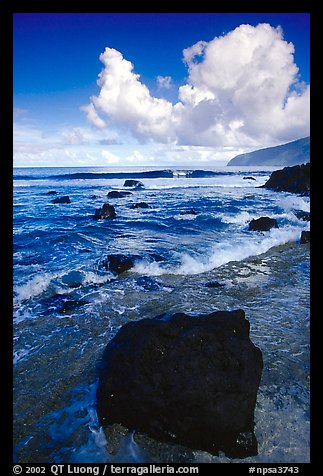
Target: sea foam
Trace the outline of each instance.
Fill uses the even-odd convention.
[[[269,231],[267,237],[260,234],[255,238],[251,240],[244,236],[235,241],[215,243],[209,251],[202,254],[176,253],[177,257],[181,260],[179,264],[175,264],[160,262],[153,262],[149,263],[146,261],[137,262],[133,270],[138,273],[152,276],[156,276],[169,274],[184,275],[191,275],[203,273],[233,261],[240,261],[251,256],[256,256],[266,252],[272,247],[285,244],[289,242],[296,242],[300,237],[300,229],[288,226],[283,229],[273,229]]]

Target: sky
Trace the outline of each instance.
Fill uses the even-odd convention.
[[[91,166],[108,167],[131,166],[195,166],[212,167],[225,164],[238,154],[295,140],[310,135],[310,13],[15,13],[13,17],[14,167],[37,166]]]

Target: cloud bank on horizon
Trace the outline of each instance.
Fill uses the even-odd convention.
[[[294,62],[294,46],[283,38],[283,30],[265,23],[254,26],[243,24],[225,35],[217,37],[208,42],[202,40],[183,50],[183,59],[188,71],[186,83],[178,88],[178,101],[174,104],[166,99],[154,96],[135,71],[135,66],[117,50],[107,47],[99,57],[104,66],[98,78],[99,94],[90,98],[90,103],[81,107],[91,124],[101,130],[115,128],[128,131],[140,142],[155,142],[162,144],[185,146],[258,148],[290,141],[310,135],[310,86],[298,80],[298,66]],[[172,78],[159,76],[157,82],[160,88],[173,88]]]

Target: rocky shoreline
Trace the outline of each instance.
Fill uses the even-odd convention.
[[[254,412],[263,365],[261,351],[249,340],[249,325],[243,310],[212,312],[208,315],[189,316],[184,313],[158,316],[153,319],[144,319],[124,325],[106,347],[102,358],[97,396],[97,406],[100,423],[103,427],[119,423],[128,429],[145,433],[158,440],[182,445],[216,454],[223,451],[228,457],[243,458],[257,454],[257,442],[254,432]],[[309,177],[310,165],[306,164],[282,169],[273,173],[263,188],[308,195],[310,190]],[[119,274],[132,268],[136,258],[122,255],[109,255],[105,267]],[[278,227],[277,221],[269,217],[262,217],[249,223],[249,231],[265,232]],[[310,231],[302,231],[299,243],[304,244],[310,241]],[[309,221],[310,217],[307,213],[302,219]],[[214,287],[223,286],[217,282]]]

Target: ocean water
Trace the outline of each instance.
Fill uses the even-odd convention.
[[[295,211],[310,211],[310,197],[258,188],[268,179],[273,168],[226,167],[200,171],[190,168],[175,169],[131,168],[14,168],[14,357],[14,458],[16,462],[37,463],[160,462],[209,463],[238,462],[242,461],[154,441],[145,435],[133,434],[118,425],[104,431],[98,424],[95,401],[99,362],[105,346],[123,324],[165,312],[207,313],[217,310],[244,309],[251,326],[250,339],[263,351],[264,367],[255,413],[255,433],[258,440],[259,454],[242,462],[260,462],[300,463],[309,461],[310,436],[309,399],[309,310],[309,277],[310,261],[309,246],[299,243],[302,230],[309,230],[309,223],[297,217]],[[101,268],[102,261],[110,252],[138,256],[135,267],[122,275],[116,276]],[[250,220],[261,216],[276,218],[279,228],[262,233],[247,230]],[[117,218],[113,220],[94,220],[94,211],[106,202],[115,207]],[[123,188],[126,177],[143,181],[144,187],[139,189]],[[107,199],[110,190],[127,190],[133,193],[123,198]],[[70,196],[71,204],[55,204],[50,201],[64,195]],[[146,202],[150,208],[131,208],[138,202]],[[225,285],[220,287],[207,287],[213,280]]]

